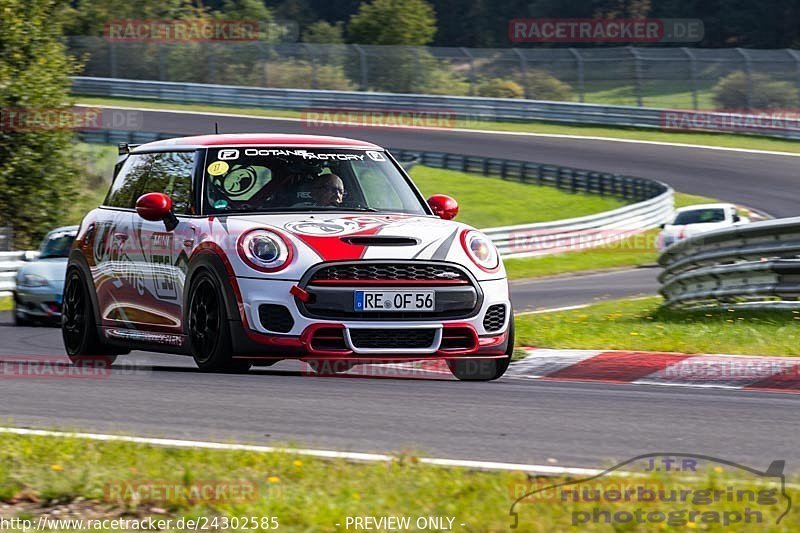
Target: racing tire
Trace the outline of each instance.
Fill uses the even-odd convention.
[[[514,325],[514,316],[512,311],[509,324],[508,333],[508,339],[505,357],[498,359],[463,359],[447,360],[448,367],[454,376],[461,381],[491,381],[500,378],[507,370],[512,358],[514,347],[515,334]]]
[[[87,284],[79,270],[74,268],[69,270],[66,277],[61,319],[62,339],[69,359],[75,366],[82,366],[86,365],[110,367],[115,362],[119,352],[104,344],[99,336],[94,311]]]
[[[228,326],[221,286],[216,277],[206,269],[202,269],[194,276],[189,293],[187,312],[187,337],[190,351],[198,368],[204,372],[239,373],[250,369],[251,363],[244,361],[238,361],[231,358],[233,353],[230,328]]]

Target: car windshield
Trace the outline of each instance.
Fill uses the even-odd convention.
[[[53,258],[67,258],[77,232],[73,230],[71,231],[53,232],[46,236],[40,248],[40,259]]]
[[[702,209],[686,211],[682,212],[677,215],[673,224],[676,225],[686,225],[702,223],[712,223],[723,222],[725,218],[724,210],[719,208],[713,208],[709,209]]]
[[[241,212],[332,211],[366,211],[420,214],[427,213],[420,198],[407,180],[384,151],[320,148],[241,147],[237,148],[209,148],[207,154],[204,179],[204,200],[206,214],[221,214]]]

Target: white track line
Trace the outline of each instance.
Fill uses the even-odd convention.
[[[515,313],[515,316],[521,316],[537,314],[550,313],[564,311],[580,309],[588,307],[592,304],[581,304],[579,305],[568,306],[562,307],[545,309]]]
[[[460,128],[446,128],[411,126],[403,126],[396,129],[475,133],[494,135],[525,136],[530,137],[561,138],[582,140],[603,141],[638,144],[644,144],[685,148],[714,150],[766,155],[800,157],[799,153],[704,145],[659,141],[630,139],[598,136],[507,131]],[[298,118],[292,118],[272,117],[232,113],[194,111],[175,109],[161,109],[142,107],[114,106],[82,104],[76,104],[75,107],[110,109],[167,113],[175,113],[191,115],[200,115],[212,117],[223,117],[255,119],[273,121],[306,122],[306,119]],[[369,128],[391,129],[393,127],[355,123],[336,122],[330,125],[355,126]],[[690,133],[715,133],[713,132],[686,132]]]
[[[205,449],[235,451],[245,451],[261,453],[284,453],[330,459],[342,459],[363,462],[383,462],[394,461],[398,458],[392,455],[324,450],[270,447],[266,446],[172,439],[152,438],[104,434],[64,432],[7,427],[0,427],[0,434],[9,434],[29,436],[72,438],[110,442],[124,442],[167,447]],[[600,474],[604,470],[582,468],[560,467],[549,465],[540,465],[434,458],[418,458],[419,463],[437,466],[455,467],[499,471],[519,471],[547,475],[581,475],[592,476]]]

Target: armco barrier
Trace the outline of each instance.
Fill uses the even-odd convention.
[[[707,233],[680,241],[666,249],[658,260],[664,270],[658,279],[662,282],[661,292],[667,306],[689,308],[716,306],[756,307],[769,308],[800,307],[800,217],[770,220]]]
[[[0,295],[4,295],[14,290],[16,285],[15,281],[17,269],[23,264],[23,260],[26,252],[0,252]]]
[[[730,128],[771,136],[786,138],[800,138],[800,122],[797,118],[781,120],[768,119],[768,124],[748,124],[753,118],[746,114],[683,111],[616,105],[605,105],[534,100],[347,91],[332,91],[301,89],[285,89],[103,78],[74,77],[72,93],[83,96],[147,99],[168,102],[310,111],[330,109],[340,110],[413,111],[418,113],[431,112],[471,121],[477,127],[481,121],[538,121],[661,129],[707,129],[714,131]],[[669,113],[680,113],[675,118]]]

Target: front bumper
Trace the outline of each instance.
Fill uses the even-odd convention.
[[[329,320],[305,316],[301,311],[296,298],[289,292],[298,282],[245,278],[237,278],[246,322],[243,332],[249,340],[248,356],[252,359],[259,358],[303,357],[318,359],[400,360],[475,357],[505,357],[511,306],[508,294],[508,285],[505,279],[478,282],[483,296],[477,311],[469,317],[456,319],[371,320],[359,319]],[[261,305],[283,305],[291,315],[292,327],[281,333],[269,330],[262,322],[259,312]],[[501,326],[488,332],[484,326],[484,318],[488,309],[498,305],[505,305],[505,316]],[[395,338],[383,345],[380,338],[386,338],[386,333],[397,332],[393,337],[415,336],[414,345],[398,346]]]
[[[52,320],[59,320],[61,316],[61,310],[63,286],[63,282],[51,282],[51,285],[44,287],[32,287],[20,286],[16,287],[13,294],[15,305],[15,312],[22,317],[31,319]]]

